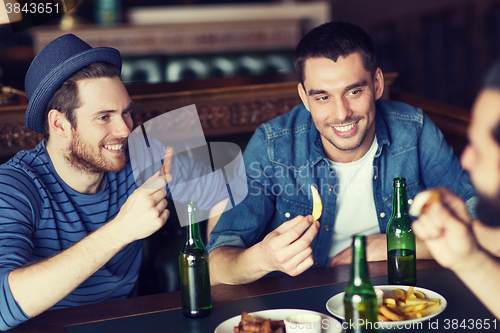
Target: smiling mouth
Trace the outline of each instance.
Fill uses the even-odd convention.
[[[123,142],[122,144],[108,145],[104,145],[104,148],[108,150],[115,151],[121,150],[124,146]]]
[[[344,126],[331,126],[337,131],[342,132],[346,132],[352,129],[357,124],[355,123],[352,124]]]

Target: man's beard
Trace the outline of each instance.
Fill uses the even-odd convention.
[[[477,193],[478,203],[476,209],[476,213],[479,220],[484,224],[488,226],[500,226],[500,191],[496,196],[492,198],[479,193]]]
[[[76,130],[74,130],[73,139],[68,153],[65,157],[72,166],[79,170],[89,174],[107,172],[118,172],[124,169],[127,163],[126,156],[124,152],[118,155],[113,159],[115,163],[110,160],[108,160],[103,156],[102,151],[104,145],[103,141],[99,143],[97,149],[90,144],[82,139]],[[127,143],[125,141],[124,151]]]

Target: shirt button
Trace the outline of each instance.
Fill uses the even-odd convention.
[[[378,177],[376,174],[374,177],[375,181]]]
[[[331,228],[327,225],[325,225],[324,229],[327,231],[331,230],[329,229]]]
[[[380,213],[380,217],[383,218],[386,216],[385,212],[381,212],[383,213]]]
[[[334,189],[333,185],[332,187],[331,185],[329,188],[329,191],[333,191]]]
[[[319,268],[321,265],[318,263],[316,263],[315,266],[317,268]]]
[[[285,215],[286,218],[289,218],[290,217],[290,213],[288,212],[286,212]]]
[[[408,201],[408,205],[409,203],[410,205],[413,203],[413,199],[409,199]]]

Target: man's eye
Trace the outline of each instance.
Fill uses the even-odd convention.
[[[130,109],[126,109],[128,110],[124,110],[122,113],[122,115],[127,115],[131,114],[132,110]]]
[[[102,121],[109,119],[109,116],[102,116],[97,119],[102,120],[104,120]]]
[[[360,93],[361,93],[362,90],[358,89],[356,90],[349,91],[349,92],[348,94],[352,96],[357,95]]]
[[[322,96],[316,99],[320,101],[324,101],[328,100],[328,96]]]

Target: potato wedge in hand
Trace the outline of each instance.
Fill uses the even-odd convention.
[[[321,198],[316,188],[317,187],[315,187],[311,185],[311,189],[313,201],[313,209],[312,214],[314,221],[318,220],[321,217],[323,208]]]

